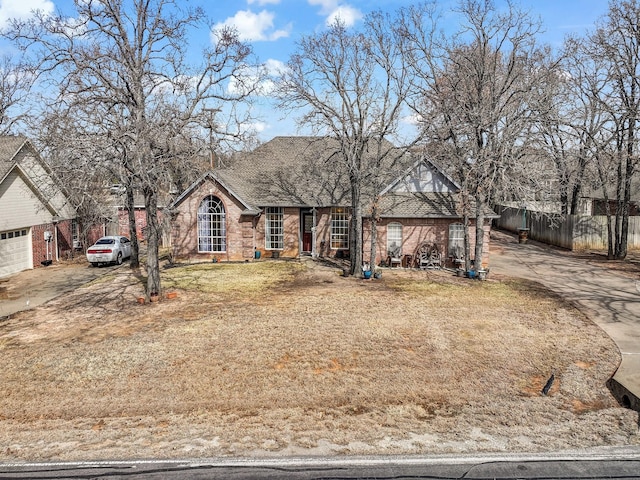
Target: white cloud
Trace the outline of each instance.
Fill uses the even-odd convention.
[[[278,76],[285,72],[289,69],[285,63],[279,60],[273,59],[268,59],[265,63],[265,67],[267,75],[272,76]]]
[[[270,41],[289,36],[291,29],[290,23],[283,29],[274,30],[274,23],[275,13],[264,10],[256,14],[250,10],[243,10],[237,12],[234,16],[215,26],[214,30],[226,26],[234,27],[238,32],[241,40],[246,41]]]
[[[46,14],[52,14],[55,8],[53,1],[47,0],[0,0],[0,26],[6,26],[9,19],[15,18],[23,20],[31,17],[34,11],[41,11]]]
[[[268,127],[268,125],[266,123],[257,121],[252,124],[252,130],[253,130],[258,133],[261,133],[265,131]]]
[[[260,6],[268,5],[269,4],[276,5],[280,3],[280,0],[248,0],[247,2],[249,5],[256,4]]]
[[[327,26],[339,19],[347,27],[353,26],[355,23],[363,18],[362,12],[356,8],[350,5],[341,3],[339,0],[308,0],[309,5],[313,5],[320,6],[320,14],[326,15],[325,22]]]
[[[338,19],[344,23],[348,27],[353,26],[355,23],[363,18],[362,14],[359,10],[347,5],[337,7],[326,19],[327,26],[333,23]]]

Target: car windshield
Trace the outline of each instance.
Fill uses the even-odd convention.
[[[114,239],[102,238],[103,239],[99,239],[96,243],[96,245],[110,245],[115,243],[115,241]]]

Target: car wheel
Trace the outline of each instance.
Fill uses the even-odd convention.
[[[97,262],[93,262],[90,264],[94,267],[98,267],[99,265],[99,263]]]
[[[116,263],[117,265],[121,265],[123,260],[122,259],[122,254],[120,251],[117,256]]]

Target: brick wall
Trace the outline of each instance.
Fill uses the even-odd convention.
[[[60,221],[56,226],[57,250],[59,259],[68,259],[73,253],[73,242],[72,219]]]
[[[40,267],[42,261],[49,259],[56,261],[55,241],[47,242],[44,239],[45,230],[51,232],[53,239],[54,226],[51,222],[50,224],[45,224],[37,225],[32,227],[32,241],[33,263],[34,267]],[[49,253],[47,256],[47,245]]]
[[[265,258],[272,257],[272,252],[265,249],[265,214],[255,217],[242,215],[244,207],[224,189],[208,178],[178,206],[176,215],[172,223],[171,238],[173,258],[205,261],[215,257],[221,261],[235,261],[251,259],[254,255],[254,247]],[[452,266],[448,250],[449,224],[461,222],[456,219],[382,219],[377,226],[377,254],[376,265],[387,258],[387,226],[391,223],[400,223],[402,227],[402,255],[412,255],[422,242],[435,243],[439,248],[448,266]],[[197,212],[202,200],[210,194],[219,198],[224,205],[226,216],[227,247],[226,252],[217,253],[207,252],[198,252],[197,235]],[[301,216],[299,208],[284,208],[284,249],[278,253],[283,257],[295,258],[300,255],[300,246]],[[321,257],[334,257],[340,252],[330,248],[331,220],[331,208],[319,208],[316,214],[316,252]],[[363,237],[363,258],[368,261],[370,254],[370,225],[365,218]],[[485,251],[484,264],[488,261],[490,222],[486,223],[485,230]],[[475,227],[471,224],[469,232],[472,249],[475,242]]]
[[[287,258],[295,258],[299,256],[300,252],[300,231],[301,225],[300,212],[300,208],[283,208],[283,215],[284,241],[284,248],[277,252],[279,256]],[[262,256],[272,257],[272,250],[266,250],[266,241],[265,237],[266,225],[266,215],[262,215],[255,220],[255,244],[256,250],[260,251]]]
[[[461,222],[457,219],[389,219],[385,218],[378,222],[377,226],[376,259],[376,265],[382,260],[386,260],[388,254],[387,249],[387,226],[391,223],[398,223],[402,225],[402,236],[401,255],[413,255],[417,248],[422,242],[435,243],[439,248],[446,266],[454,266],[451,260],[452,252],[448,252],[449,234],[449,225]],[[364,261],[369,261],[370,255],[371,230],[369,221],[365,218],[363,240]],[[490,220],[486,222],[485,228],[483,264],[488,262],[489,254]],[[472,258],[475,244],[475,225],[472,220],[469,230],[469,238]]]
[[[253,236],[248,236],[247,231],[254,219],[250,216],[243,216],[244,206],[239,202],[224,189],[211,180],[207,179],[197,188],[178,206],[176,215],[172,222],[171,235],[172,252],[175,259],[204,260],[210,260],[214,257],[221,261],[242,260],[246,259],[253,254],[253,244],[246,246],[245,242],[253,241]],[[198,252],[197,217],[198,208],[203,200],[210,195],[218,197],[223,203],[226,216],[226,223],[227,243],[225,252]]]
[[[144,241],[145,239],[144,233],[146,228],[147,223],[146,212],[144,208],[135,208],[134,213],[136,225],[136,234],[139,241]],[[118,234],[124,236],[130,237],[129,221],[127,209],[118,209]],[[158,214],[160,222],[162,218],[160,210]]]
[[[86,252],[86,249],[94,244],[101,237],[105,235],[105,224],[94,224],[92,225],[83,227],[83,230],[81,234],[83,244],[83,248]]]

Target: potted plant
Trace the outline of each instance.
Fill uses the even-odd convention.
[[[379,268],[381,267],[375,267],[373,274],[373,277],[376,279],[380,279],[382,276],[382,270]]]
[[[361,269],[362,267],[363,277],[365,279],[370,279],[372,275],[372,272],[369,264],[367,263],[363,263]]]

